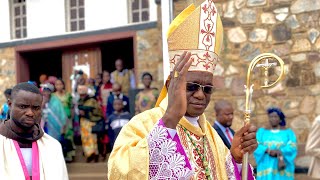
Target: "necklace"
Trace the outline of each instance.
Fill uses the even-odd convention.
[[[181,125],[179,125],[187,135],[191,143],[194,147],[197,153],[200,157],[202,161],[204,169],[205,169],[205,174],[207,179],[210,180],[211,180],[210,173],[208,165],[209,165],[207,159],[206,161],[205,153],[206,155],[205,140],[205,136],[203,136],[203,146],[204,152],[202,155],[199,149],[196,145],[196,144],[193,139],[192,139],[190,134],[188,130],[184,127]]]

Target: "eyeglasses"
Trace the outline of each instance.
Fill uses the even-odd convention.
[[[187,91],[194,92],[198,91],[201,87],[202,89],[202,91],[207,94],[212,94],[214,90],[214,87],[210,85],[204,85],[204,86],[200,84],[191,82],[187,82],[186,89]]]

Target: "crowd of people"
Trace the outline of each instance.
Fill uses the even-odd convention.
[[[75,155],[75,144],[81,144],[84,156],[87,158],[87,162],[98,162],[100,154],[104,160],[114,145],[115,141],[123,126],[129,122],[131,118],[129,103],[129,99],[122,90],[121,82],[111,82],[110,72],[104,71],[101,75],[97,75],[95,79],[83,80],[80,76],[72,93],[67,91],[66,92],[64,80],[53,77],[40,76],[42,81],[39,87],[43,99],[41,104],[42,110],[42,117],[40,125],[45,132],[60,142],[62,146],[63,155],[66,162],[72,162]],[[297,142],[295,134],[291,129],[286,127],[285,114],[278,108],[272,107],[267,110],[270,126],[263,128],[259,128],[256,135],[258,146],[254,152],[254,156],[257,166],[257,179],[294,179],[294,172],[295,168],[294,161],[297,155]],[[216,131],[227,148],[230,149],[236,132],[231,128],[234,110],[231,102],[224,100],[217,100],[214,107],[216,118],[213,127]],[[145,72],[140,79],[145,87],[136,95],[135,102],[135,114],[138,114],[154,107],[158,97],[159,93],[157,89],[151,88],[152,78],[152,74]],[[2,105],[0,113],[2,120],[10,119],[10,111],[8,103]],[[307,153],[314,154],[314,144],[318,140],[313,140],[316,136],[310,134],[306,149]],[[6,89],[4,93],[7,100],[11,100],[12,89]],[[311,133],[317,133],[318,129],[314,129]],[[37,86],[34,82],[29,81],[28,83]],[[316,119],[314,127],[318,122]],[[315,160],[312,165],[315,166]]]
[[[278,179],[294,179],[294,161],[297,155],[297,140],[294,132],[286,126],[285,114],[278,107],[270,107],[266,112],[269,122],[267,126],[259,129],[253,124],[247,123],[236,132],[231,129],[234,109],[231,103],[225,100],[217,100],[214,107],[216,118],[214,125],[208,122],[204,114],[214,91],[214,73],[221,46],[223,29],[220,17],[213,2],[206,0],[198,8],[191,4],[172,22],[167,33],[170,62],[170,73],[160,93],[151,87],[152,77],[151,73],[143,73],[141,80],[145,87],[136,95],[134,112],[137,116],[131,117],[128,95],[131,89],[136,88],[136,82],[132,71],[124,68],[122,59],[116,60],[114,73],[104,71],[93,79],[87,79],[83,71],[76,69],[70,79],[72,86],[71,92],[66,91],[64,80],[42,74],[39,87],[33,81],[20,83],[4,92],[7,99],[1,110],[0,137],[0,176],[5,179],[68,179],[65,161],[73,161],[76,145],[81,143],[86,162],[98,162],[101,156],[105,158],[108,151],[112,150],[108,162],[108,179],[240,179],[244,176],[249,180],[257,178],[261,180]],[[306,153],[314,156],[308,174],[319,179],[319,154],[320,140],[319,136],[320,118],[316,118],[307,141]],[[249,164],[244,172],[242,161],[245,153],[253,154],[257,165],[255,174],[253,167]],[[204,18],[210,19],[215,28],[208,25]]]
[[[82,145],[83,154],[86,158],[87,162],[99,162],[100,155],[104,161],[108,153],[112,150],[113,145],[122,127],[131,119],[132,115],[153,108],[159,95],[157,88],[150,88],[153,78],[151,74],[147,72],[142,74],[141,80],[144,87],[136,96],[134,104],[135,106],[135,112],[130,112],[130,104],[128,95],[129,91],[135,88],[135,80],[132,71],[123,68],[123,61],[119,58],[115,63],[116,70],[111,73],[105,71],[101,74],[97,74],[95,78],[87,78],[82,70],[75,70],[70,78],[72,86],[71,92],[67,92],[64,80],[53,76],[41,75],[39,79],[40,83],[39,88],[43,97],[42,106],[42,117],[40,125],[46,133],[60,142],[62,146],[64,157],[66,162],[70,162],[74,161],[76,145]],[[4,120],[8,119],[9,109],[7,102],[1,107],[1,119]],[[7,99],[10,99],[11,89],[7,89],[4,94]],[[36,86],[36,82],[30,81],[28,82]]]
[[[130,113],[129,103],[129,99],[122,90],[121,84],[124,80],[117,82],[115,81],[111,82],[111,77],[109,71],[104,71],[96,76],[95,79],[81,79],[84,77],[79,75],[74,88],[70,93],[65,88],[65,82],[61,79],[51,76],[47,77],[42,75],[40,79],[42,83],[39,86],[40,91],[43,98],[41,105],[42,109],[42,117],[40,125],[45,132],[60,142],[64,158],[66,162],[72,162],[75,155],[75,144],[81,144],[84,155],[88,162],[98,162],[101,155],[104,161],[107,153],[111,151],[117,137],[123,126],[129,122],[132,117]],[[285,115],[279,108],[274,107],[267,109],[270,126],[263,128],[259,128],[256,135],[258,146],[254,152],[254,156],[257,166],[257,170],[256,175],[257,179],[293,179],[295,167],[294,162],[297,155],[297,142],[295,134],[291,129],[286,127]],[[230,149],[236,132],[231,128],[234,110],[231,102],[222,99],[216,101],[214,107],[216,119],[213,126],[227,148]],[[159,91],[151,87],[152,79],[152,75],[147,72],[142,74],[141,80],[144,87],[135,97],[135,115],[145,111],[153,108],[159,96]],[[2,105],[0,113],[2,120],[10,119],[10,112],[8,102]],[[313,152],[311,143],[317,142],[309,137],[307,151],[308,153]],[[12,89],[5,89],[4,94],[7,100],[11,99]],[[36,86],[36,83],[29,81],[28,83]],[[318,132],[316,129],[311,132]],[[82,75],[81,70],[78,74]]]
[[[78,101],[74,103],[71,93],[65,91],[65,86],[63,80],[50,77],[45,83],[40,85],[39,92],[43,99],[39,105],[42,106],[42,118],[39,123],[43,130],[53,138],[60,141],[65,161],[71,161],[75,154],[75,147],[74,142],[76,129],[80,130],[81,141],[84,154],[87,158],[87,162],[98,161],[100,153],[104,158],[108,150],[107,145],[113,146],[118,135],[123,125],[127,124],[131,119],[131,115],[125,107],[127,103],[120,97],[121,91],[120,85],[116,83],[113,84],[108,101],[112,101],[112,114],[104,113],[102,104],[96,96],[91,96],[88,92],[89,88],[86,84],[77,86]],[[256,135],[258,146],[254,152],[254,156],[257,166],[256,179],[294,179],[294,174],[295,168],[294,161],[297,155],[297,142],[295,134],[291,129],[286,127],[286,122],[284,113],[279,108],[273,107],[266,110],[269,120],[269,126],[263,128],[259,128]],[[230,149],[235,133],[231,127],[233,119],[233,107],[231,102],[224,100],[217,100],[214,107],[216,118],[213,127],[219,135],[226,147]],[[148,73],[143,73],[142,80],[147,88],[139,92],[136,97],[136,113],[147,110],[145,105],[149,103],[141,101],[140,97],[146,95],[147,100],[151,99],[156,100],[156,97],[150,98],[150,94],[158,95],[156,91],[149,88],[153,77]],[[307,153],[312,154],[318,153],[313,148],[317,148],[318,138],[314,133],[318,133],[318,129],[313,128],[309,136],[306,149]],[[7,102],[1,108],[2,121],[10,119],[10,112]],[[17,90],[15,90],[15,95],[11,98],[12,89],[7,89],[4,93],[9,103],[17,98]],[[317,177],[314,166],[317,166],[315,158],[310,169],[310,174]],[[9,121],[2,127],[2,133],[8,134],[7,130],[3,130],[5,126],[13,126]],[[76,128],[75,118],[77,113],[80,127]],[[62,165],[61,176],[63,176],[66,171]],[[318,126],[319,117],[314,123],[314,127]],[[44,135],[41,131],[35,139],[39,138]],[[30,92],[28,88],[22,87],[21,89]],[[34,83],[28,82],[29,85],[36,87]],[[95,125],[103,122],[100,128]],[[13,139],[20,138],[11,135]],[[48,83],[53,80],[54,84]],[[16,85],[21,87],[21,84]],[[98,92],[96,95],[100,96]]]

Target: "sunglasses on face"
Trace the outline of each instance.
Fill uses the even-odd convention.
[[[186,89],[187,91],[191,92],[195,92],[199,90],[201,88],[204,93],[208,94],[212,94],[214,90],[214,87],[210,85],[203,85],[196,83],[191,82],[187,82]]]

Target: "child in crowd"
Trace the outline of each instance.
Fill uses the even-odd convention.
[[[88,91],[89,96],[91,97],[95,97],[96,99],[95,94],[96,94],[95,89],[95,80],[93,78],[89,78],[87,81]]]
[[[9,115],[8,110],[9,112],[9,107],[7,103],[8,102],[4,103],[2,107],[1,106],[0,115],[0,120],[5,120],[9,117],[6,117]],[[6,96],[6,101],[11,98],[11,93],[12,89],[6,89],[4,92],[5,98]]]
[[[128,123],[131,118],[130,114],[129,112],[124,110],[124,106],[123,101],[122,99],[114,99],[113,104],[114,111],[113,112],[108,118],[108,129],[110,140],[111,147],[113,147],[114,144],[117,137],[120,132],[122,127],[127,123]]]
[[[115,82],[112,86],[112,92],[108,98],[107,103],[107,111],[106,113],[108,118],[114,111],[113,104],[113,103],[115,99],[119,99],[123,100],[124,110],[130,112],[129,103],[129,98],[122,93],[122,88],[120,84],[116,83]]]
[[[100,88],[99,96],[98,100],[100,100],[102,106],[102,110],[105,118],[106,118],[107,110],[107,106],[108,98],[112,91],[112,83],[110,81],[110,73],[107,71],[103,71],[102,78],[102,84]],[[112,104],[111,105],[112,107]]]

